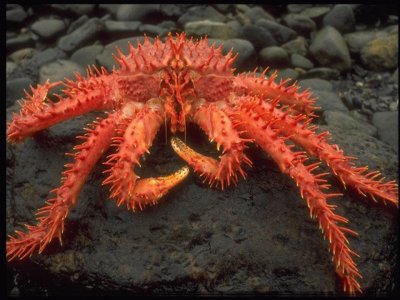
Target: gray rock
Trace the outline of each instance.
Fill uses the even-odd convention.
[[[10,59],[14,62],[18,63],[23,60],[30,59],[38,52],[33,48],[25,48],[16,51],[10,54],[8,57]]]
[[[162,28],[169,30],[167,31],[172,31],[175,27],[176,29],[176,23],[174,21],[169,20],[165,21],[164,21],[156,25]]]
[[[353,118],[350,114],[342,111],[338,111],[326,110],[323,114],[323,118],[328,125],[337,128],[344,130],[356,130],[365,134],[373,136],[377,136],[377,128],[374,126],[362,120]]]
[[[321,107],[321,111],[325,111],[329,110],[334,111],[339,111],[348,112],[349,110],[344,104],[342,100],[340,98],[337,93],[327,91],[323,90],[312,90],[312,95],[317,98],[316,101],[316,106]]]
[[[300,90],[305,90],[303,89],[309,88],[314,91],[315,90],[317,90],[331,92],[333,91],[333,86],[329,81],[317,78],[315,79],[304,79],[299,81]]]
[[[85,14],[83,15],[77,19],[73,21],[72,21],[67,30],[67,34],[69,34],[77,29],[89,21],[89,17]]]
[[[372,122],[378,129],[378,135],[381,140],[391,145],[394,150],[398,153],[399,149],[399,138],[398,140],[399,132],[399,122],[398,111],[389,112],[377,112],[373,114],[372,118]]]
[[[213,6],[222,13],[228,13],[230,9],[232,9],[233,4],[214,4]]]
[[[249,40],[254,46],[257,49],[265,48],[265,47],[278,45],[272,34],[266,29],[262,27],[256,25],[250,24],[243,26],[240,34],[240,38]]]
[[[308,17],[314,21],[317,22],[321,20],[330,10],[330,8],[328,7],[319,6],[316,6],[312,7],[306,8],[299,13],[301,14]]]
[[[6,11],[6,21],[9,22],[18,24],[24,21],[27,17],[28,16],[23,7],[19,6],[18,6],[13,9],[9,10]]]
[[[312,42],[310,46],[310,53],[322,66],[334,68],[338,69],[340,71],[348,71],[351,67],[351,60],[349,51],[345,42],[339,32],[333,27],[328,26],[321,29],[323,30],[318,31]]]
[[[298,37],[282,45],[281,47],[286,50],[286,51],[289,55],[296,54],[304,56],[306,56],[308,51],[308,46],[307,42],[304,37],[300,36],[298,36]]]
[[[66,78],[70,79],[75,80],[75,71],[85,75],[85,69],[77,63],[67,60],[60,60],[62,59],[56,61],[42,66],[39,71],[39,80],[40,84],[45,83],[48,79],[52,82],[58,81],[62,81]]]
[[[364,65],[368,68],[374,70],[386,70],[384,69],[392,70],[398,66],[398,35],[394,33],[386,37],[378,38],[371,41],[365,46],[361,50],[361,59]]]
[[[61,50],[58,48],[47,48],[46,50],[39,52],[33,56],[30,62],[31,65],[34,65],[34,67],[39,68],[44,65],[54,61],[58,59],[62,59],[66,58],[66,54]]]
[[[293,84],[295,80],[297,80],[299,76],[299,72],[294,69],[290,68],[284,68],[278,70],[278,75],[275,81],[278,82],[285,80],[290,78],[292,80],[288,81],[287,85]]]
[[[331,26],[335,28],[342,33],[346,33],[354,31],[355,25],[356,20],[351,6],[347,4],[338,4],[333,7],[331,11],[324,16],[323,21],[323,26]]]
[[[104,24],[100,19],[96,18],[92,18],[71,33],[61,38],[58,42],[58,47],[66,52],[72,52],[79,48],[84,46],[91,42],[96,38],[98,33],[99,33],[103,30]]]
[[[303,73],[302,78],[318,78],[328,80],[337,80],[340,74],[338,70],[330,68],[326,68],[323,67],[319,68],[314,68],[310,70],[308,70],[304,75]]]
[[[61,12],[70,13],[79,16],[86,14],[90,14],[95,8],[96,4],[52,4],[51,7]]]
[[[166,16],[175,20],[176,20],[180,17],[189,9],[194,5],[192,4],[183,4],[179,3],[181,4],[161,4],[160,9],[162,13]]]
[[[156,36],[163,37],[168,35],[168,30],[164,28],[157,25],[149,24],[143,24],[139,26],[139,32],[146,35],[156,37]]]
[[[241,23],[237,20],[231,20],[226,22],[227,26],[229,26],[234,32],[235,36],[239,36],[241,31],[242,27]]]
[[[392,77],[393,82],[398,84],[399,80],[398,71],[398,67],[393,74]]]
[[[144,36],[136,36],[138,37],[133,37],[129,38],[121,39],[107,45],[106,45],[101,53],[97,55],[96,59],[98,64],[102,66],[103,66],[110,71],[113,69],[113,66],[118,67],[112,56],[113,53],[116,54],[116,47],[118,47],[122,52],[122,53],[126,54],[129,52],[128,49],[128,42],[130,42],[136,48],[137,44],[138,39],[142,44],[144,40]],[[153,39],[154,38],[148,37],[150,41],[153,41]]]
[[[6,79],[8,80],[10,74],[14,71],[17,66],[17,64],[13,62],[9,61],[6,61]]]
[[[207,35],[211,38],[222,39],[231,39],[236,37],[233,29],[226,24],[221,22],[217,22],[206,20],[197,21],[189,22],[185,23],[184,30],[188,36],[194,35],[198,37]]]
[[[123,4],[119,6],[117,14],[117,20],[120,21],[144,21],[152,15],[155,14],[159,14],[160,12],[160,5],[158,4]]]
[[[113,16],[115,18],[117,14],[118,10],[120,6],[120,4],[100,4],[98,5],[99,9],[103,9],[104,10],[109,14]]]
[[[199,21],[204,20],[208,20],[216,22],[224,22],[226,21],[226,17],[211,6],[191,6],[178,20],[178,24],[183,25],[188,22]]]
[[[263,19],[266,20],[275,21],[275,19],[272,15],[265,11],[262,7],[258,6],[255,6],[246,11],[245,15],[250,19],[251,23],[258,23],[256,22]]]
[[[66,27],[64,22],[62,20],[56,19],[47,19],[43,20],[37,21],[31,25],[31,30],[42,38],[44,39],[48,39],[53,38],[58,35],[64,31]]]
[[[316,25],[314,21],[308,17],[300,14],[286,14],[288,15],[284,16],[283,20],[287,26],[295,31],[300,35],[305,36],[309,36],[311,32],[315,31],[316,29]]]
[[[133,35],[138,35],[139,33],[139,27],[142,23],[138,21],[118,21],[108,20],[104,22],[105,26],[105,31],[109,34],[114,36],[115,35],[120,36],[118,35],[124,34],[132,36]]]
[[[312,7],[312,4],[288,4],[287,7],[287,11],[290,13],[299,13],[305,9],[308,8]]]
[[[261,27],[264,28],[270,32],[279,45],[283,44],[287,42],[296,38],[297,34],[295,31],[274,21],[267,20],[263,19],[259,19],[256,23],[256,25]]]
[[[34,45],[34,41],[32,38],[31,34],[27,33],[23,34],[21,34],[15,37],[16,38],[11,38],[6,40],[6,49],[7,53],[11,53],[19,49],[24,48],[33,47]]]
[[[13,71],[13,72],[9,74],[9,78],[12,79],[24,77],[29,77],[34,82],[38,82],[38,74],[39,68],[43,65],[53,61],[57,59],[61,59],[66,57],[66,55],[63,51],[58,48],[49,48],[43,51],[36,52],[31,59],[27,60],[22,60]]]
[[[359,53],[364,46],[365,46],[371,41],[379,37],[383,37],[388,35],[385,31],[376,31],[368,30],[366,31],[359,31],[346,34],[343,36],[349,48],[350,52],[355,53]]]
[[[73,53],[70,59],[72,61],[84,67],[88,66],[89,65],[95,65],[96,63],[96,56],[102,52],[104,47],[101,45],[90,45],[92,46],[88,46],[81,48]]]
[[[272,47],[267,47],[262,49],[259,54],[259,57],[261,62],[263,66],[268,66],[274,68],[282,68],[288,66],[290,61],[289,57],[287,53],[283,48],[275,46],[270,46]]]
[[[301,68],[307,70],[313,68],[313,66],[314,66],[312,62],[303,56],[296,54],[292,54],[290,57],[291,66]]]
[[[20,99],[25,96],[24,90],[25,90],[30,93],[30,85],[33,84],[33,83],[30,78],[25,77],[23,78],[19,78],[15,79],[7,80],[6,85],[6,106],[8,107],[14,104],[16,100]]]

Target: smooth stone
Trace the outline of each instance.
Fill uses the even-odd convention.
[[[14,104],[17,99],[20,99],[25,96],[25,94],[24,90],[30,92],[30,85],[34,83],[32,81],[29,77],[25,77],[23,78],[19,78],[8,80],[6,82],[6,106],[8,107]]]
[[[85,69],[80,65],[74,62],[67,60],[60,59],[58,60],[42,66],[39,71],[39,82],[42,84],[49,80],[51,82],[62,81],[66,78],[73,80],[75,80],[75,71],[85,75]]]
[[[79,49],[72,54],[70,60],[84,67],[94,65],[96,64],[96,59],[97,55],[101,53],[103,51],[104,47],[105,46],[99,45],[90,45],[92,46],[87,46]]]
[[[78,16],[86,14],[90,14],[95,8],[96,4],[52,4],[51,7],[59,11],[67,13],[71,13]]]
[[[262,19],[259,19],[256,23],[256,25],[264,28],[268,30],[272,35],[276,41],[278,45],[281,45],[287,42],[296,38],[297,34],[294,30],[290,28],[280,24],[274,21]]]
[[[183,25],[188,22],[199,21],[207,19],[207,20],[217,22],[224,22],[226,21],[226,17],[211,6],[192,6],[182,15],[178,19],[177,23],[183,26]]]
[[[301,36],[298,36],[298,37],[280,46],[286,50],[289,55],[296,54],[303,56],[306,56],[308,52],[308,44],[305,38]]]
[[[287,26],[297,32],[299,35],[308,36],[310,35],[310,33],[316,30],[316,25],[314,21],[310,18],[306,16],[299,14],[289,14],[285,16],[284,15],[283,20]]]
[[[391,145],[394,150],[398,153],[399,149],[399,121],[398,110],[393,112],[378,112],[374,113],[372,117],[372,121],[373,125],[377,127],[378,131],[378,135],[381,140]]]
[[[208,20],[197,21],[189,22],[185,23],[184,28],[185,31],[188,36],[193,35],[199,37],[207,35],[211,38],[222,39],[231,39],[236,37],[233,29],[226,24],[221,22],[216,22]]]
[[[309,88],[312,90],[319,90],[323,91],[332,92],[333,90],[333,86],[329,81],[317,78],[315,79],[304,79],[299,81],[300,91]]]
[[[147,18],[153,14],[159,14],[160,12],[160,4],[123,4],[119,6],[117,13],[116,19],[119,21],[146,21],[146,17]]]
[[[322,66],[334,68],[344,72],[350,70],[351,66],[351,59],[349,51],[345,42],[343,38],[339,32],[333,27],[328,26],[318,31],[311,44],[309,49],[311,54],[319,63]]]
[[[36,22],[31,25],[31,30],[42,38],[44,39],[48,39],[52,38],[56,36],[65,30],[66,27],[64,22],[62,20],[54,19],[47,19],[45,20],[41,20]]]
[[[345,130],[356,130],[372,136],[377,136],[377,128],[369,123],[361,120],[353,118],[348,112],[327,110],[323,114],[323,118],[328,125],[337,128]]]
[[[261,63],[265,66],[271,67],[274,68],[281,68],[286,67],[288,66],[290,61],[289,57],[287,53],[283,48],[275,46],[270,46],[272,47],[266,47],[261,50],[259,54],[259,58]]]
[[[273,46],[277,45],[277,43],[270,31],[262,27],[256,25],[250,24],[243,26],[241,31],[240,36],[241,39],[245,39],[251,42],[256,49],[261,49],[266,47]]]
[[[346,33],[354,31],[356,20],[351,6],[347,4],[337,4],[325,15],[322,22],[324,26],[331,26],[335,28],[342,33]]]
[[[313,64],[310,60],[303,56],[296,54],[292,54],[290,57],[291,66],[301,68],[307,70],[313,68],[314,65]]]
[[[90,19],[84,24],[69,34],[62,37],[58,42],[58,47],[66,52],[72,52],[81,47],[84,46],[94,40],[99,33],[103,31],[104,25],[103,21],[97,18]]]
[[[314,68],[310,70],[308,70],[304,75],[303,73],[302,78],[316,78],[328,80],[337,80],[340,74],[340,73],[338,70],[330,68],[321,67],[319,68]]]

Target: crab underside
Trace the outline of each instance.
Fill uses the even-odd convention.
[[[316,133],[317,126],[311,124],[317,108],[309,90],[300,92],[296,84],[288,85],[286,80],[276,84],[276,73],[266,78],[266,68],[260,76],[253,73],[235,75],[231,66],[235,59],[231,50],[227,55],[223,55],[220,47],[209,46],[207,39],[188,40],[183,33],[174,38],[170,34],[164,43],[157,38],[151,43],[146,37],[143,43],[136,46],[129,45],[129,52],[126,56],[117,48],[118,55],[114,57],[120,68],[109,73],[104,69],[88,68],[86,78],[76,73],[76,81],[67,80],[39,85],[22,101],[20,113],[14,115],[7,129],[7,140],[12,143],[20,142],[39,131],[66,120],[93,111],[107,111],[107,116],[92,123],[83,136],[77,136],[84,142],[74,147],[75,153],[66,153],[74,158],[73,163],[67,164],[59,187],[51,191],[54,195],[37,213],[37,224],[27,226],[27,232],[17,231],[7,242],[7,260],[26,258],[38,250],[40,254],[55,237],[61,241],[65,221],[71,207],[75,205],[80,191],[87,177],[104,152],[110,147],[116,149],[105,162],[107,176],[102,184],[110,186],[110,197],[116,201],[118,206],[123,204],[134,211],[154,204],[189,174],[189,167],[185,166],[168,176],[153,178],[139,178],[134,169],[144,154],[148,152],[161,125],[168,125],[173,135],[171,144],[176,153],[198,174],[212,186],[226,187],[246,176],[243,165],[253,165],[244,152],[250,143],[255,143],[277,163],[281,172],[287,174],[294,180],[309,208],[311,218],[317,219],[323,234],[329,241],[329,248],[338,274],[342,280],[344,291],[350,294],[362,292],[358,280],[361,276],[353,259],[357,254],[350,249],[346,234],[357,235],[355,231],[343,226],[348,220],[334,212],[334,206],[326,201],[341,194],[322,192],[330,186],[323,177],[328,173],[313,174],[320,163],[306,164],[306,160],[312,157],[326,163],[343,184],[376,201],[398,207],[398,192],[396,181],[385,181],[378,171],[367,172],[368,167],[358,167],[353,164],[354,157],[346,156],[339,147],[328,143],[329,132]],[[196,152],[174,134],[180,132],[186,133],[186,125],[190,122],[198,125],[222,151],[222,155],[217,159]],[[63,96],[55,95],[57,99],[53,101],[48,98],[49,90],[60,85],[64,87]],[[304,151],[294,151],[295,146],[300,147]]]

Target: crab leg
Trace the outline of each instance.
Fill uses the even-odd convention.
[[[46,83],[35,88],[31,87],[32,95],[29,95],[26,91],[26,98],[22,101],[20,114],[14,114],[13,119],[7,126],[7,138],[10,142],[15,143],[19,142],[39,131],[76,116],[81,115],[93,110],[108,109],[112,108],[114,95],[111,95],[112,88],[115,83],[115,77],[111,74],[107,74],[104,68],[100,71],[95,68],[97,77],[92,70],[88,68],[88,74],[87,78],[83,78],[79,73],[76,73],[77,81],[75,82],[68,80],[65,82]],[[54,102],[48,99],[47,95],[50,89],[59,85],[65,85],[64,93],[68,96],[64,98],[60,96],[56,95],[59,100],[58,102]]]
[[[240,137],[238,132],[234,129],[230,120],[224,111],[215,104],[199,106],[196,110],[193,117],[193,121],[201,127],[208,135],[211,141],[216,140],[218,151],[221,145],[223,148],[223,154],[218,162],[216,159],[198,153],[191,149],[175,136],[171,141],[174,151],[191,166],[193,167],[195,171],[206,178],[211,186],[216,182],[220,182],[222,189],[230,185],[231,181],[237,183],[238,180],[237,171],[245,178],[245,173],[240,165],[242,161],[251,166],[251,162],[243,152],[245,147],[244,142],[247,140]]]
[[[333,172],[340,180],[345,187],[347,186],[355,188],[359,193],[365,196],[368,195],[377,202],[376,198],[386,203],[390,203],[398,207],[398,192],[396,183],[394,181],[388,182],[383,182],[383,178],[379,179],[381,173],[377,172],[372,172],[364,174],[368,167],[356,167],[350,161],[354,157],[345,156],[342,150],[336,145],[329,144],[326,139],[329,133],[325,132],[318,134],[315,133],[316,126],[306,126],[308,125],[300,122],[307,116],[299,115],[295,117],[275,107],[278,100],[269,103],[259,99],[246,104],[248,107],[258,112],[265,121],[273,121],[272,127],[278,130],[283,135],[290,138],[294,143],[300,146],[312,156],[317,157],[322,161],[326,162]]]
[[[320,188],[327,187],[317,184],[323,180],[320,179],[322,174],[316,175],[312,174],[311,170],[315,169],[315,164],[305,166],[303,163],[306,158],[302,152],[292,152],[289,146],[285,144],[284,140],[279,137],[279,132],[272,127],[272,121],[267,122],[261,118],[261,115],[247,106],[242,106],[237,113],[231,114],[234,124],[241,129],[246,130],[249,137],[254,139],[255,142],[276,161],[282,172],[290,176],[296,183],[300,190],[301,196],[305,199],[310,210],[311,217],[319,219],[319,224],[325,238],[329,239],[329,248],[332,253],[338,275],[341,277],[344,285],[344,290],[352,294],[362,291],[356,278],[361,276],[351,255],[358,255],[350,249],[345,233],[357,235],[357,233],[347,228],[337,225],[337,222],[348,223],[347,219],[336,214],[333,210],[335,206],[327,203],[328,198],[337,196],[338,194],[323,194]]]
[[[147,152],[148,153],[157,132],[164,121],[163,116],[163,106],[159,99],[153,98],[146,103],[139,111],[129,113],[136,115],[132,118],[126,118],[119,129],[120,136],[114,138],[115,146],[119,147],[116,153],[110,155],[108,161],[104,164],[111,167],[104,173],[110,173],[108,177],[103,181],[102,185],[111,184],[111,198],[115,198],[118,206],[125,202],[129,209],[136,210],[137,208],[141,209],[146,205],[153,204],[187,176],[189,172],[188,168],[184,167],[169,176],[156,178],[148,178],[138,180],[139,176],[134,172],[134,165],[140,165],[139,159]]]
[[[311,95],[309,89],[298,93],[299,87],[295,84],[287,86],[286,85],[289,79],[281,82],[279,84],[275,82],[277,75],[276,70],[268,79],[264,78],[268,68],[266,68],[260,77],[256,77],[255,71],[253,74],[240,74],[234,81],[234,88],[236,91],[236,95],[256,95],[273,99],[279,96],[281,103],[291,106],[296,113],[306,113],[309,117],[314,116],[312,112],[319,107],[314,106],[315,100]]]
[[[121,113],[113,113],[106,118],[100,121],[94,121],[92,129],[87,129],[86,135],[77,137],[86,140],[83,144],[74,147],[78,152],[71,154],[67,154],[74,157],[74,163],[64,165],[69,169],[63,172],[62,186],[51,191],[57,195],[55,197],[47,201],[45,206],[39,209],[36,214],[38,222],[36,225],[25,225],[29,232],[16,231],[17,237],[10,237],[6,244],[7,256],[9,261],[15,258],[21,259],[31,255],[38,248],[40,254],[54,237],[58,237],[61,243],[61,238],[64,228],[64,221],[68,214],[70,208],[76,204],[79,193],[86,179],[99,158],[111,143],[111,139],[114,135],[117,122],[120,117]]]

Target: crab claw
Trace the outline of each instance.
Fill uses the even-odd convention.
[[[134,211],[137,206],[141,211],[144,206],[151,204],[153,205],[157,203],[157,201],[165,195],[168,191],[181,182],[188,176],[189,172],[188,166],[184,166],[173,174],[167,176],[154,178],[147,178],[141,179],[137,181],[135,187],[131,196],[129,200],[128,207],[133,209]]]

